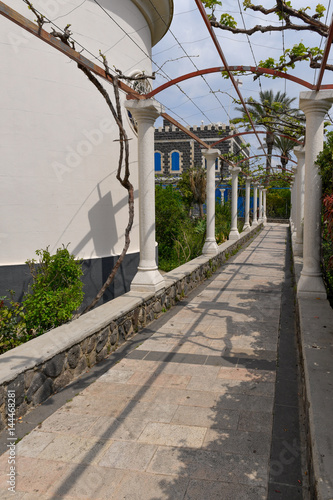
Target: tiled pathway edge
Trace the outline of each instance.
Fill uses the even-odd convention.
[[[298,325],[301,348],[303,376],[303,395],[305,410],[307,418],[310,481],[311,489],[311,498],[318,500],[333,500],[333,435],[332,426],[333,404],[333,371],[332,367],[333,353],[333,311],[328,301],[321,299],[297,298]],[[302,268],[302,257],[293,256],[295,275],[297,282]]]

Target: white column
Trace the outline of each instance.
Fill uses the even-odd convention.
[[[201,151],[203,155],[206,160],[207,168],[206,199],[206,214],[207,218],[206,229],[206,238],[204,246],[202,251],[203,255],[216,255],[218,252],[218,246],[216,242],[215,233],[215,162],[216,158],[220,155],[220,151],[216,149],[206,149]]]
[[[225,189],[220,189],[221,197],[221,206],[225,205],[224,204],[224,197]]]
[[[262,192],[264,188],[264,186],[259,186],[259,217],[258,222],[261,223],[263,222],[263,213],[262,196]]]
[[[250,223],[249,219],[250,213],[250,187],[252,178],[247,176],[246,180],[245,191],[245,221],[243,229],[243,231],[247,231],[250,230]]]
[[[297,198],[296,205],[297,203],[296,215],[296,236],[293,251],[295,255],[299,256],[303,256],[303,229],[304,207],[305,178],[305,149],[302,147],[295,147],[294,152],[297,158],[298,163],[297,170]]]
[[[234,167],[229,169],[232,175],[232,201],[231,228],[229,236],[229,240],[236,240],[240,237],[237,225],[238,198],[238,175],[241,170],[241,167]]]
[[[258,182],[254,182],[253,185],[253,217],[252,226],[258,226],[257,209],[257,196],[258,198],[257,192],[259,183]]]
[[[302,92],[300,95],[300,109],[306,114],[306,134],[305,157],[305,189],[304,214],[303,267],[298,285],[298,295],[302,297],[317,298],[326,298],[326,290],[322,278],[320,263],[321,233],[321,203],[322,187],[321,178],[318,172],[318,167],[315,163],[318,154],[323,148],[323,124],[325,115],[330,108],[333,97],[333,92]],[[319,98],[328,96],[328,99],[324,98]]]
[[[266,224],[267,222],[266,209],[267,205],[267,201],[266,197],[267,193],[267,189],[266,188],[262,190],[263,196],[263,205],[262,209],[263,213],[263,223]]]
[[[154,292],[166,286],[164,280],[157,267],[155,253],[155,184],[154,159],[154,123],[157,118],[163,111],[163,106],[153,99],[147,100],[132,100],[126,101],[125,106],[131,113],[137,122],[138,128],[138,160],[139,182],[139,222],[140,244],[140,260],[137,272],[131,284],[131,290],[144,292],[149,291]]]

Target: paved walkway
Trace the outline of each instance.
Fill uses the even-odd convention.
[[[281,296],[284,280],[287,226],[268,225],[252,243],[210,279],[192,299],[184,302],[158,320],[152,336],[78,395],[59,409],[17,444],[17,469],[16,494],[7,493],[8,454],[0,456],[0,497],[30,500],[56,499],[169,500],[252,500],[267,499],[270,461]]]

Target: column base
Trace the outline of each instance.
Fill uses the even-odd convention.
[[[247,224],[244,224],[243,229],[243,231],[248,231],[252,228],[251,227],[249,223],[245,223]]]
[[[303,255],[303,243],[297,242],[297,240],[296,240],[293,246],[293,252],[295,256],[299,256],[302,257]]]
[[[237,229],[233,229],[230,231],[229,238],[227,239],[232,240],[238,240],[240,237],[239,233]]]
[[[310,298],[317,299],[315,298],[326,299],[327,295],[324,283],[321,275],[317,274],[313,275],[306,273],[301,272],[301,275],[298,283],[297,290],[297,295],[301,298]]]
[[[155,269],[147,269],[138,267],[138,270],[130,286],[130,291],[149,292],[157,292],[165,287],[165,281],[160,273],[157,268]]]
[[[218,246],[215,240],[213,241],[208,241],[206,240],[203,247],[202,252],[203,255],[217,255],[218,253]]]
[[[266,224],[267,224],[267,217],[264,217],[263,219],[263,223]]]
[[[252,227],[254,227],[258,226],[258,221],[257,220],[253,220],[252,225]]]

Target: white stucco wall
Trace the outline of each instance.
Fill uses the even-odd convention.
[[[0,223],[0,265],[19,264],[34,256],[35,250],[49,245],[52,252],[63,243],[77,256],[85,259],[119,254],[122,250],[124,231],[128,218],[126,192],[115,178],[118,160],[119,142],[114,142],[118,137],[118,130],[103,98],[76,65],[65,56],[4,18],[0,16]],[[69,22],[75,39],[97,56],[100,50],[107,55],[110,67],[115,66],[127,74],[136,69],[151,73],[151,63],[144,53],[151,53],[151,31],[143,14],[131,0],[112,1],[104,0],[99,1],[115,20],[110,19],[93,1],[89,0],[83,4],[81,0],[35,0],[33,5],[63,28]],[[131,180],[135,187],[137,206],[137,142],[125,118],[131,141]],[[10,6],[34,22],[35,17],[21,0],[11,0]],[[136,205],[135,223],[132,231],[130,253],[139,251],[138,220]],[[84,51],[86,57],[93,60],[91,55]],[[50,25],[45,25],[45,30],[50,31]],[[129,33],[136,44],[125,34]],[[120,24],[124,31],[117,26],[116,22]]]

